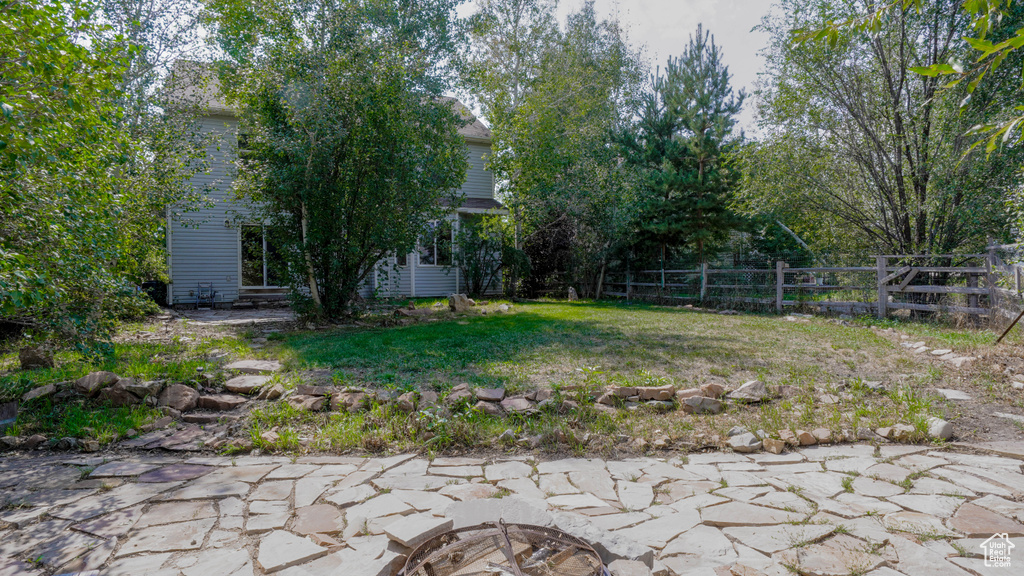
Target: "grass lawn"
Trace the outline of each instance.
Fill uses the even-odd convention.
[[[243,428],[258,447],[271,449],[402,450],[492,447],[534,439],[529,444],[561,451],[597,453],[635,449],[634,439],[665,440],[674,447],[720,445],[733,425],[774,434],[781,429],[826,428],[837,434],[860,427],[876,428],[901,422],[915,425],[922,439],[928,415],[954,416],[956,408],[924,391],[928,386],[957,387],[953,381],[988,382],[993,391],[1002,385],[984,371],[963,376],[926,356],[912,354],[899,345],[901,334],[965,353],[983,353],[994,338],[989,331],[956,330],[938,325],[862,319],[851,322],[751,314],[725,315],[685,308],[603,302],[541,302],[515,304],[509,313],[497,313],[493,302],[485,314],[454,315],[444,312],[402,325],[391,315],[366,318],[361,325],[263,334],[254,329],[202,330],[180,320],[155,343],[150,337],[167,328],[151,324],[127,326],[119,338],[115,357],[98,366],[66,354],[54,370],[17,371],[15,355],[0,356],[0,393],[9,400],[40,384],[74,379],[94,369],[107,369],[124,376],[194,382],[200,373],[214,373],[218,382],[226,377],[208,357],[215,348],[236,357],[279,358],[287,370],[275,380],[289,387],[326,373],[335,385],[405,390],[433,389],[443,393],[456,384],[506,388],[511,394],[550,387],[558,398],[579,402],[580,408],[568,413],[551,410],[527,417],[492,418],[462,404],[449,411],[406,414],[383,404],[366,413],[300,413],[284,402],[255,402]],[[609,415],[593,408],[592,401],[606,385],[664,385],[688,388],[711,382],[734,388],[749,380],[762,380],[782,397],[760,405],[730,405],[719,415],[658,414],[646,409]],[[160,412],[144,407],[117,410],[81,399],[57,402],[47,399],[25,407],[15,432],[110,439],[155,418]],[[872,392],[863,382],[880,380],[889,388],[885,393]],[[261,436],[272,429],[280,439],[271,445]],[[435,301],[418,301],[419,307],[430,307]],[[267,336],[268,342],[253,343],[256,336]]]

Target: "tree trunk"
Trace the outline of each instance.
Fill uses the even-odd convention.
[[[308,226],[307,208],[304,202],[301,205],[302,216],[301,223],[302,233],[303,253],[307,268],[307,277],[312,300],[313,300],[318,316],[322,316],[324,311],[314,271],[312,260],[308,248],[307,238]]]

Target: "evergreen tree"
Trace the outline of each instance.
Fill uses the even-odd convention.
[[[745,96],[743,90],[735,94],[729,84],[730,76],[712,36],[699,26],[682,56],[669,59],[664,75],[655,74],[651,93],[645,97],[640,117],[633,131],[622,140],[630,160],[647,170],[649,196],[637,226],[639,241],[658,244],[663,263],[670,248],[688,248],[696,251],[700,262],[705,261],[709,245],[725,239],[729,231],[742,226],[742,219],[729,208],[729,193],[736,180],[725,160],[726,152],[737,142],[732,132]]]

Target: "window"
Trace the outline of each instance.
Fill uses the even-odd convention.
[[[421,239],[421,245],[419,251],[419,265],[452,266],[453,248],[453,230],[451,221],[435,221],[429,223],[428,233]]]
[[[408,253],[403,253],[396,256],[396,265],[399,266],[404,267],[408,265]]]
[[[255,225],[243,225],[241,229],[241,285],[248,287],[270,287],[285,286],[286,280],[280,274],[279,268],[283,261],[278,243],[274,241],[272,231],[265,226]]]

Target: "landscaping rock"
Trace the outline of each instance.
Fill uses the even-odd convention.
[[[269,444],[273,445],[277,445],[281,439],[280,435],[276,432],[271,430],[272,431],[263,432],[260,436],[261,439]]]
[[[315,385],[301,384],[296,387],[295,392],[296,395],[329,397],[336,389],[332,386],[325,386]]]
[[[796,446],[800,444],[799,438],[791,430],[785,429],[780,429],[778,432],[781,440],[786,444],[792,446]]]
[[[416,411],[416,392],[408,392],[400,395],[396,402],[396,407],[400,410],[409,413]]]
[[[637,396],[637,387],[617,386],[619,387],[612,387],[607,391],[614,396],[621,398],[628,398],[633,396]]]
[[[504,413],[504,412],[500,404],[481,400],[474,405],[474,409],[479,411],[487,415],[501,417]]]
[[[745,432],[730,438],[728,442],[730,446],[734,451],[742,453],[749,453],[759,451],[762,447],[762,442],[753,433]]]
[[[331,398],[331,405],[333,410],[338,411],[344,410],[352,413],[361,411],[369,408],[369,400],[368,395],[364,392],[340,392],[334,394]]]
[[[230,379],[224,383],[224,388],[231,392],[241,394],[249,394],[265,385],[269,380],[271,376],[259,375],[242,375]]]
[[[449,309],[453,312],[459,313],[468,311],[472,306],[471,300],[464,294],[451,294],[448,298]]]
[[[803,430],[796,430],[795,432],[799,445],[804,446],[817,444],[817,438],[810,432]]]
[[[279,372],[282,368],[281,364],[277,361],[257,360],[241,360],[225,365],[224,369],[238,372],[246,374],[265,374]]]
[[[89,374],[74,382],[74,389],[78,392],[88,397],[94,397],[98,394],[100,389],[116,383],[119,379],[117,375],[111,372],[105,371],[97,371]]]
[[[323,410],[326,404],[326,398],[321,396],[303,395],[295,395],[287,399],[288,404],[299,411],[310,412],[317,412]]]
[[[915,432],[915,428],[913,426],[905,424],[898,424],[890,428],[890,433],[888,437],[893,440],[900,442],[903,442],[909,440]]]
[[[445,405],[452,406],[462,401],[467,401],[473,399],[473,394],[468,385],[463,383],[453,387],[445,398]]]
[[[701,388],[693,388],[691,389],[687,389],[679,390],[675,393],[677,400],[681,402],[688,398],[700,396],[709,396],[703,393]]]
[[[406,547],[415,549],[432,538],[452,529],[455,522],[451,519],[438,518],[429,514],[420,514],[405,517],[399,522],[394,522],[385,527],[384,531],[389,539]]]
[[[765,384],[759,381],[748,381],[737,389],[726,396],[730,399],[745,402],[756,403],[768,399],[770,395]]]
[[[130,381],[124,386],[128,391],[140,398],[144,398],[148,396],[157,397],[166,385],[166,381],[162,380],[140,381],[136,379],[129,379]]]
[[[24,394],[21,401],[25,403],[35,399],[48,397],[56,393],[56,386],[52,383],[47,385],[35,388]]]
[[[262,539],[259,545],[257,553],[257,561],[266,573],[272,573],[298,564],[316,559],[327,554],[328,550],[317,545],[308,539],[297,536],[281,530],[275,530]]]
[[[21,447],[23,441],[20,437],[14,436],[4,436],[0,438],[0,451],[15,450]]]
[[[569,287],[568,290],[567,297],[568,301],[578,301],[579,297],[577,292],[574,287]]]
[[[683,410],[688,413],[699,414],[716,414],[721,412],[724,408],[723,404],[718,400],[711,398],[698,396],[683,400],[681,405]]]
[[[938,388],[934,390],[946,399],[956,401],[969,401],[973,398],[968,394],[958,390]]]
[[[134,405],[141,403],[141,399],[136,396],[127,390],[126,382],[134,382],[134,379],[121,379],[113,385],[100,390],[98,397],[101,401],[108,402],[115,407]]]
[[[949,422],[935,417],[931,417],[927,420],[928,428],[928,434],[930,438],[935,439],[949,440],[953,434],[953,427]]]
[[[536,405],[524,397],[520,396],[505,399],[501,403],[502,408],[506,411],[512,413],[528,413],[536,411]]]
[[[263,388],[257,398],[263,400],[276,400],[285,394],[285,390],[282,384],[275,384],[272,386]]]
[[[710,398],[719,398],[725,393],[725,389],[722,385],[715,383],[707,383],[699,387],[701,395]]]
[[[641,400],[647,400],[666,401],[672,399],[674,392],[674,388],[671,384],[659,387],[637,387],[637,393]]]
[[[832,435],[831,431],[825,428],[817,428],[810,432],[818,443],[828,444],[832,442]]]
[[[195,408],[198,402],[199,393],[191,387],[181,384],[172,384],[163,390],[159,397],[158,406],[167,406],[180,412],[190,411]]]
[[[475,397],[478,401],[497,402],[501,402],[505,397],[505,388],[477,388],[474,392]]]
[[[434,391],[421,391],[419,394],[419,402],[418,406],[422,411],[422,409],[435,407],[438,403],[439,397],[438,393]]]
[[[618,401],[618,397],[611,393],[605,393],[598,397],[596,401],[597,404],[607,406],[615,406]]]
[[[246,403],[246,399],[236,395],[230,394],[216,394],[214,395],[208,395],[200,396],[197,403],[198,407],[203,409],[219,411],[228,411],[233,410]]]
[[[652,570],[648,565],[640,561],[624,560],[619,559],[607,565],[611,576],[652,576]]]
[[[766,451],[775,454],[781,454],[783,451],[786,443],[783,440],[771,438],[764,438],[762,441],[763,446]]]
[[[655,400],[646,402],[646,406],[658,412],[667,412],[675,409],[675,404],[670,401]]]
[[[22,348],[19,352],[19,361],[22,370],[26,370],[40,368],[52,368],[55,366],[54,359],[52,352],[41,347],[35,346]]]

